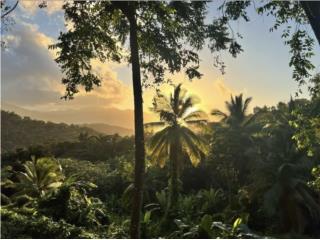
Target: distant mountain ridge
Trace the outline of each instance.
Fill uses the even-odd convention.
[[[134,114],[132,109],[123,110],[115,108],[105,108],[102,106],[98,105],[94,107],[84,107],[80,109],[74,108],[63,109],[58,109],[54,110],[49,108],[41,110],[28,109],[11,103],[5,102],[1,102],[1,110],[12,111],[21,116],[27,116],[31,118],[46,121],[50,121],[56,123],[79,124],[77,125],[88,124],[103,124],[120,127],[126,129],[133,129],[134,125]],[[144,118],[145,122],[154,121],[154,116],[152,116],[148,113],[144,113]],[[126,132],[128,130],[123,130]]]
[[[131,129],[126,128],[118,126],[106,124],[104,123],[91,123],[87,124],[82,124],[79,126],[90,128],[100,133],[107,134],[105,135],[114,134],[118,134],[121,136],[128,136],[133,135],[133,130]]]
[[[40,120],[34,120],[27,116],[23,117],[15,113],[1,110],[1,151],[3,152],[15,150],[17,148],[22,148],[34,145],[44,145],[67,141],[76,141],[81,133],[88,133],[89,135],[110,134],[118,133],[120,135],[132,135],[132,130],[116,126],[105,124],[92,124],[78,125],[72,124],[47,122]]]

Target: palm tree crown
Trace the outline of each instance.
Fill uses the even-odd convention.
[[[153,101],[153,106],[151,110],[159,115],[161,122],[154,122],[146,124],[146,127],[164,127],[161,131],[157,132],[151,139],[148,146],[151,159],[162,167],[165,165],[166,161],[170,159],[173,151],[180,151],[188,155],[193,165],[196,166],[200,162],[201,156],[207,152],[207,145],[204,140],[188,127],[193,126],[193,127],[202,128],[206,123],[206,114],[200,110],[195,110],[194,105],[199,102],[195,96],[187,96],[186,91],[181,88],[181,84],[180,84],[174,88],[174,91],[169,98],[159,92],[157,94]],[[181,159],[177,159],[178,162]]]
[[[239,95],[234,97],[231,94],[231,98],[230,102],[227,101],[225,102],[228,113],[225,113],[219,110],[214,109],[211,113],[212,115],[222,117],[222,120],[231,126],[240,126],[244,124],[245,124],[246,117],[246,113],[249,105],[252,100],[252,97],[246,98],[244,101],[243,97],[243,93]]]

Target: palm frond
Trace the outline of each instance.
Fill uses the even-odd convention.
[[[154,149],[158,147],[167,136],[168,130],[169,132],[169,127],[166,128],[158,132],[153,136],[151,138],[147,146],[148,146],[147,150],[153,151]]]
[[[158,92],[156,96],[154,97],[153,102],[153,106],[149,109],[152,111],[156,113],[159,113],[159,111],[165,111],[172,112],[172,108],[170,102],[170,101],[166,96],[159,92]]]
[[[228,115],[225,113],[217,109],[215,109],[211,111],[211,115],[219,117],[222,117],[222,120],[226,120],[224,119],[228,118]]]
[[[261,115],[258,113],[252,115],[248,117],[246,117],[248,118],[244,121],[243,126],[246,127],[250,125],[251,125],[256,122],[257,118]]]
[[[193,166],[197,166],[200,163],[201,155],[197,145],[188,135],[185,131],[183,131],[181,139],[183,151],[185,151],[187,154]]]
[[[246,98],[245,102],[244,100],[243,109],[244,114],[247,110],[249,105],[252,100],[252,97],[248,97],[250,98]]]
[[[189,113],[184,116],[183,115],[183,120],[185,121],[192,120],[203,119],[207,119],[207,114],[204,112],[200,110],[195,110],[197,111],[193,111]]]
[[[166,162],[169,158],[168,155],[169,157],[168,145],[166,141],[168,140],[166,139],[165,139],[162,145],[161,145],[157,148],[155,148],[153,152],[150,154],[151,162],[154,165],[158,165],[162,168],[163,168]]]
[[[184,117],[185,114],[189,112],[187,111],[190,109],[200,102],[200,99],[197,97],[193,95],[186,98],[184,98],[181,100],[181,104],[180,109],[178,116],[181,118]]]
[[[152,122],[146,123],[145,122],[144,127],[146,131],[153,130],[163,127],[167,124],[164,122],[158,121],[160,122]]]
[[[154,135],[147,146],[149,147],[147,148],[152,164],[156,165],[156,163],[161,167],[163,167],[169,155],[169,150],[168,134],[170,134],[169,129],[170,131],[169,127],[168,127]]]
[[[193,101],[192,97],[189,97],[185,99],[182,99],[180,104],[179,105],[177,115],[178,117],[182,117],[185,112],[192,107],[193,107]]]
[[[209,149],[207,141],[202,137],[196,134],[191,130],[187,128],[183,128],[185,129],[185,132],[189,137],[197,146],[199,149],[203,154],[207,154]]]
[[[176,122],[177,118],[175,113],[166,111],[161,111],[159,112],[160,118],[161,120],[167,122],[168,124],[172,124]]]
[[[183,127],[181,133],[181,137],[182,145],[184,150],[188,155],[193,165],[196,166],[198,165],[201,159],[201,158],[202,153],[203,155],[207,153],[208,151],[208,146],[205,141],[190,130],[190,129]]]
[[[204,130],[205,129],[208,127],[207,120],[203,119],[198,119],[200,120],[193,120],[185,121],[187,124],[193,127],[199,128]]]
[[[159,150],[159,154],[158,154],[156,159],[155,159],[160,167],[161,168],[163,168],[168,160],[169,160],[169,144],[163,144],[163,147]]]
[[[183,84],[179,84],[174,88],[174,92],[172,97],[171,95],[171,106],[175,114],[178,115],[179,113],[179,107],[181,104],[181,103],[185,96],[186,92],[186,90],[182,89],[181,86]]]

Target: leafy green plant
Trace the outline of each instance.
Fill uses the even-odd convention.
[[[69,158],[58,158],[61,163],[64,174],[68,177],[76,175],[78,180],[85,182],[90,182],[98,186],[96,188],[92,188],[90,192],[92,196],[98,197],[98,198],[111,204],[113,200],[112,194],[117,198],[119,198],[130,182],[129,179],[130,174],[127,172],[130,170],[124,170],[124,168],[127,168],[130,160],[125,158],[117,158],[113,161],[117,161],[116,169],[114,171],[108,163],[110,159],[105,162],[99,162],[93,163],[89,161],[75,159]],[[115,208],[121,204],[120,203],[113,207]]]
[[[111,223],[108,228],[108,233],[107,233],[109,238],[122,239],[127,238],[129,237],[128,232],[130,221],[127,219],[123,219],[119,218],[121,219],[117,219],[117,221]]]
[[[161,208],[161,209],[165,210],[167,205],[167,194],[165,190],[161,190],[160,192],[156,192],[156,197],[159,204]]]
[[[211,213],[211,214],[216,212],[221,211],[221,206],[222,208],[226,199],[225,194],[222,189],[215,189],[211,188],[208,190],[204,190],[206,189],[201,190],[197,193],[197,197],[199,200],[198,206],[199,204],[200,206],[201,212],[206,213]]]
[[[214,222],[212,216],[205,214],[200,220],[198,224],[192,222],[188,223],[179,219],[175,219],[174,221],[177,226],[177,230],[168,235],[168,238],[205,238],[203,239],[212,238],[263,238],[250,230],[244,222],[242,218],[237,218],[233,225],[233,226],[219,222]]]
[[[1,238],[62,238],[105,238],[106,236],[101,231],[100,235],[96,232],[91,232],[82,227],[77,227],[64,221],[64,220],[55,221],[48,217],[41,215],[37,214],[27,215],[16,212],[13,208],[12,210],[6,209],[1,209]]]
[[[23,165],[24,171],[15,172],[19,182],[15,182],[14,186],[17,191],[15,195],[19,196],[25,194],[32,197],[42,197],[49,192],[61,186],[64,178],[62,171],[61,165],[59,163],[56,159],[48,158],[41,158],[37,159],[33,158],[32,161],[28,161]]]
[[[184,216],[190,218],[192,218],[193,215],[197,206],[197,202],[196,195],[190,194],[188,195],[180,195],[180,196],[178,200],[178,216]]]
[[[320,194],[320,166],[317,166],[312,169],[311,173],[314,178],[314,180],[309,182],[308,185]]]
[[[221,222],[213,222],[211,227],[212,231],[212,234],[216,236],[216,237],[225,238],[236,238],[241,239],[239,238],[250,239],[256,239],[267,238],[267,237],[259,235],[253,232],[248,228],[246,224],[244,224],[242,218],[237,218],[233,224],[232,226]]]
[[[91,189],[96,187],[94,184],[86,182],[78,181],[74,178],[68,178],[58,190],[52,193],[39,201],[38,205],[39,207],[39,212],[45,215],[57,220],[64,219],[68,222],[77,226],[82,226],[91,228],[98,227],[103,225],[107,225],[109,221],[104,204],[97,198],[87,196],[87,191]]]
[[[9,204],[12,202],[10,198],[5,194],[6,190],[12,190],[14,187],[14,183],[11,179],[11,178],[13,175],[13,171],[11,166],[6,166],[1,168],[1,206]]]

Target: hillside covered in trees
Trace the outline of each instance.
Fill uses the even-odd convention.
[[[22,117],[12,112],[1,111],[1,151],[4,152],[15,150],[17,148],[23,148],[38,144],[40,143],[44,145],[66,141],[75,141],[81,133],[87,133],[90,135],[98,135],[98,132],[90,128],[86,127],[82,127],[75,125],[70,125],[62,123],[58,124],[56,123],[48,122],[37,120],[30,119],[29,117]]]
[[[133,130],[131,129],[118,126],[111,125],[103,123],[92,123],[88,124],[83,124],[79,126],[81,126],[90,128],[100,133],[107,135],[118,134],[122,136],[129,136],[133,135]]]

